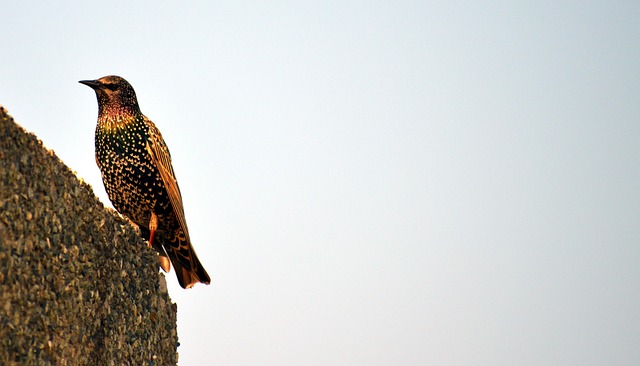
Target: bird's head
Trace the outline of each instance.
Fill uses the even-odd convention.
[[[83,80],[79,82],[92,88],[96,94],[99,106],[99,113],[110,112],[122,113],[127,112],[132,113],[139,112],[139,108],[135,92],[133,88],[124,78],[117,76],[106,76],[95,80]]]

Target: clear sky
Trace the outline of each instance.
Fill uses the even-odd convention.
[[[194,246],[212,278],[212,284],[182,291],[172,272],[167,276],[171,298],[177,302],[180,364],[185,365],[640,365],[640,1],[601,1],[347,1],[77,2],[3,3],[0,30],[0,104],[93,187],[97,197],[110,206],[94,158],[94,131],[98,108],[93,90],[76,82],[116,73],[134,85],[142,111],[158,125],[170,147]]]

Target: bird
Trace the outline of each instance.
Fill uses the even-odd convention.
[[[95,133],[95,156],[107,194],[115,209],[139,227],[141,236],[148,239],[148,245],[158,252],[159,265],[165,272],[169,272],[171,263],[174,268],[180,286],[185,289],[193,287],[197,283],[210,284],[210,278],[197,256],[189,236],[181,194],[174,171],[169,150],[159,130],[154,123],[141,112],[134,89],[129,82],[120,76],[110,75],[94,80],[83,80],[79,82],[92,88],[95,92],[98,104],[98,115]]]

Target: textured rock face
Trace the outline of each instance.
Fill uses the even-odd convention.
[[[0,365],[176,365],[177,358],[176,308],[167,294],[163,275],[158,273],[157,256],[137,234],[134,228],[113,211],[103,206],[86,183],[81,182],[53,153],[44,148],[34,135],[25,133],[0,106]]]

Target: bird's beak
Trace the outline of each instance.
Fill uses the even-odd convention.
[[[82,80],[78,82],[85,85],[86,85],[90,87],[95,90],[96,89],[100,88],[102,85],[98,80]]]

